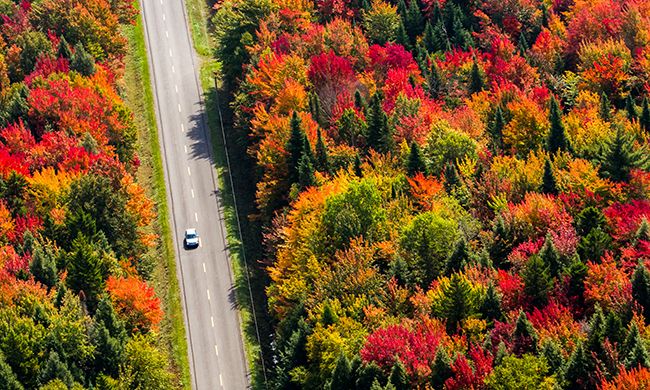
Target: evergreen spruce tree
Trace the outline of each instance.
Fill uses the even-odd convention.
[[[622,345],[620,351],[623,357],[628,356],[632,354],[635,347],[640,341],[642,341],[638,327],[635,322],[631,322],[628,330]]]
[[[11,366],[6,362],[4,356],[0,350],[0,389],[7,390],[23,390],[24,388],[13,371]]]
[[[530,257],[522,274],[524,285],[524,293],[531,299],[531,303],[536,306],[542,306],[546,304],[548,299],[547,294],[551,290],[553,283],[549,273],[549,268],[537,254]]]
[[[499,216],[493,228],[493,238],[489,250],[490,257],[497,268],[503,267],[507,264],[506,260],[514,245],[514,236],[512,231],[507,226],[503,218]]]
[[[553,339],[548,339],[543,342],[540,353],[546,360],[549,366],[551,373],[558,373],[561,369],[565,363],[561,348],[558,345]]]
[[[356,91],[355,89],[354,99],[355,107],[362,112],[366,113],[367,108],[365,100],[361,94],[361,92],[357,89]]]
[[[637,325],[633,322],[629,330],[623,345],[621,352],[626,368],[635,368],[640,365],[644,367],[650,367],[650,364],[647,350],[645,347],[644,342],[640,335]]]
[[[620,345],[624,341],[625,337],[625,332],[622,321],[619,315],[613,312],[614,311],[609,311],[606,318],[605,322],[605,326],[604,333],[606,338],[613,344]]]
[[[337,363],[333,371],[330,385],[330,389],[334,390],[339,389],[349,388],[351,381],[351,374],[352,372],[350,362],[346,355],[342,353],[337,361]]]
[[[639,119],[639,122],[641,127],[646,133],[650,132],[650,108],[649,106],[648,99],[647,97],[643,99],[641,115]]]
[[[485,87],[485,77],[482,72],[480,68],[476,58],[475,57],[472,66],[470,75],[469,92],[472,93],[476,93],[482,91]]]
[[[410,386],[408,376],[404,364],[398,359],[396,359],[391,371],[388,382],[394,386],[396,390],[409,390]]]
[[[57,57],[60,58],[71,59],[72,55],[72,52],[70,48],[69,44],[66,39],[62,36],[57,49]]]
[[[610,121],[611,119],[611,105],[609,100],[606,94],[604,92],[601,94],[600,101],[600,105],[599,112],[601,119],[605,120],[606,121]]]
[[[568,384],[569,388],[574,389],[585,389],[589,388],[589,380],[593,372],[592,369],[592,363],[586,350],[584,345],[580,344],[574,351],[569,360],[564,374],[565,380]]]
[[[75,51],[73,55],[72,53],[70,64],[70,69],[79,73],[84,76],[92,76],[95,72],[95,63],[93,57],[86,51],[82,43],[77,43],[75,46]]]
[[[444,180],[445,178],[444,184],[446,191],[450,193],[459,186],[460,186],[461,182],[456,169],[455,165],[452,163],[448,163],[445,167],[444,176]]]
[[[525,56],[526,53],[529,48],[529,45],[526,39],[524,32],[523,31],[519,33],[518,46],[518,50],[520,55]]]
[[[505,121],[502,110],[500,105],[497,105],[495,110],[494,117],[489,126],[489,131],[491,138],[491,142],[490,142],[493,152],[497,152],[503,149],[503,130],[505,126]]]
[[[409,4],[404,23],[410,42],[412,43],[416,42],[416,38],[423,32],[424,26],[424,18],[416,0],[411,0]]]
[[[650,274],[642,262],[640,262],[637,266],[631,280],[632,288],[632,295],[637,304],[639,304],[643,310],[643,313],[646,320],[650,319]]]
[[[627,95],[629,96],[626,99],[626,104],[625,108],[627,113],[627,116],[630,121],[633,121],[637,119],[638,115],[635,103],[631,95]]]
[[[406,18],[408,10],[406,4],[405,0],[399,0],[397,4],[397,12],[403,22]]]
[[[444,347],[439,347],[436,354],[433,364],[431,368],[430,383],[433,389],[442,389],[445,381],[452,376],[453,373],[451,367],[452,362],[450,356],[446,351]]]
[[[329,156],[327,148],[323,140],[322,135],[320,128],[319,127],[317,135],[317,140],[315,148],[315,152],[316,168],[319,172],[329,173],[331,168],[329,160]]]
[[[640,240],[649,241],[650,241],[650,224],[646,218],[644,217],[641,222],[635,234],[635,238],[634,239],[636,245]]]
[[[566,134],[565,128],[562,121],[562,115],[558,104],[554,97],[551,97],[549,118],[550,126],[550,130],[547,142],[547,149],[549,153],[554,154],[561,150],[571,152],[572,150],[571,146]]]
[[[567,295],[574,298],[582,299],[584,294],[584,281],[587,275],[588,268],[583,262],[578,259],[574,259],[574,260],[568,268],[567,273],[569,278]]]
[[[595,356],[597,359],[601,359],[604,354],[603,343],[605,336],[605,319],[602,310],[599,306],[596,306],[595,310],[590,319],[589,324],[589,330],[587,335],[587,339],[585,343],[585,348],[590,354]]]
[[[287,141],[286,149],[289,155],[287,163],[289,174],[289,180],[292,184],[298,181],[298,169],[300,161],[303,155],[304,141],[305,136],[301,128],[301,120],[295,111],[294,112],[290,121],[290,137],[288,143]]]
[[[436,61],[432,61],[432,64],[429,70],[427,77],[427,84],[429,93],[434,100],[440,98],[443,81],[441,76],[439,67]]]
[[[358,177],[363,177],[362,164],[359,154],[358,154],[356,155],[355,156],[354,164],[353,166],[354,174]]]
[[[443,289],[443,298],[441,303],[442,317],[446,318],[447,322],[447,329],[448,333],[455,333],[463,320],[474,314],[474,309],[476,304],[471,289],[471,285],[462,277],[456,273],[451,276],[449,285]]]
[[[67,364],[60,359],[59,354],[55,351],[50,351],[48,358],[44,366],[41,370],[39,377],[39,383],[45,384],[52,380],[59,379],[69,388],[73,386],[74,380]]]
[[[521,310],[515,325],[515,329],[513,333],[513,353],[520,357],[526,353],[537,353],[537,344],[538,338],[537,333],[524,312]]]
[[[91,312],[94,312],[98,295],[103,291],[105,282],[108,275],[108,266],[104,259],[104,256],[88,238],[81,234],[72,242],[72,249],[67,255],[68,273],[66,281],[69,287],[76,293],[83,293],[84,300]]]
[[[585,261],[591,260],[592,261],[599,261],[604,254],[605,250],[609,248],[612,240],[610,235],[606,233],[599,227],[590,231],[586,236],[582,237],[578,245],[577,251],[581,259]]]
[[[564,265],[561,257],[554,243],[550,234],[547,234],[544,244],[540,250],[539,255],[544,262],[549,268],[551,278],[552,277],[559,277],[563,270]]]
[[[433,26],[430,21],[427,21],[425,26],[424,33],[422,40],[422,42],[428,53],[436,53],[437,49],[436,39]]]
[[[460,271],[470,260],[470,253],[467,247],[467,243],[463,236],[456,243],[453,251],[447,260],[446,265],[446,274],[451,275],[452,273]]]
[[[426,175],[427,171],[423,155],[418,144],[415,142],[411,142],[410,150],[407,162],[407,172],[409,176],[414,176],[418,173],[422,173]]]
[[[394,146],[393,136],[388,124],[388,118],[381,105],[381,98],[378,94],[374,94],[369,108],[368,131],[367,143],[369,147],[380,153],[388,153],[392,151]]]
[[[383,373],[381,369],[375,362],[371,362],[364,364],[360,369],[356,381],[356,390],[368,390],[372,388],[373,383],[378,382],[378,378],[382,377]]]
[[[501,306],[501,299],[496,289],[492,283],[490,283],[486,292],[486,296],[482,303],[480,310],[483,317],[491,323],[494,321],[499,321],[503,319],[503,314]]]
[[[411,44],[409,37],[407,32],[402,18],[400,18],[397,31],[396,32],[396,43],[401,45],[406,49],[410,51],[412,47]]]
[[[324,326],[327,326],[332,325],[338,322],[338,317],[336,313],[334,311],[329,303],[330,302],[326,302],[324,306],[323,311],[321,318],[321,321]]]
[[[626,135],[622,129],[618,129],[615,137],[606,150],[604,156],[602,157],[601,170],[604,176],[616,182],[629,182],[631,169],[639,167],[645,168],[648,164],[648,156],[644,153],[643,149],[634,150],[632,140]]]
[[[379,383],[378,379],[375,378],[370,388],[370,390],[382,390],[384,389],[382,385]]]
[[[550,160],[546,159],[544,167],[544,171],[542,180],[542,184],[540,189],[542,193],[552,195],[557,195],[559,191],[558,192],[557,184],[552,168]]]
[[[577,218],[577,232],[583,236],[589,234],[593,229],[597,228],[601,228],[605,226],[606,222],[605,217],[601,210],[593,206],[589,206],[582,210],[579,214]]]
[[[323,125],[322,120],[322,110],[318,94],[314,93],[309,93],[309,106],[311,115],[315,122],[322,126]]]
[[[56,259],[50,247],[44,247],[40,244],[37,244],[32,251],[32,260],[30,266],[30,272],[33,274],[35,279],[49,288],[53,287],[58,281],[58,276],[57,272]]]
[[[433,25],[433,34],[436,51],[435,52],[447,51],[451,49],[451,43],[447,34],[445,27],[445,25],[441,19]]]
[[[416,54],[415,59],[422,74],[425,80],[428,76],[429,67],[428,64],[429,63],[427,50],[421,41],[416,44]],[[415,81],[412,75],[408,78],[410,83],[415,89]]]
[[[497,347],[497,349],[494,358],[494,366],[500,365],[502,363],[503,359],[509,355],[508,349],[503,341],[500,341]]]

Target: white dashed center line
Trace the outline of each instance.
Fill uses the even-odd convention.
[[[162,17],[163,21],[167,20],[166,19],[166,16],[163,12]]]
[[[172,64],[171,70],[172,68],[172,73],[175,73],[175,69],[173,65]]]
[[[185,131],[184,126],[185,125],[181,124],[181,132],[184,132]]]
[[[181,106],[179,102],[178,107],[178,111],[181,112]]]
[[[220,355],[218,353],[218,348],[216,344],[215,345],[215,352],[216,356]]]
[[[190,167],[187,167],[188,175],[191,176],[191,172]]]
[[[206,267],[205,263],[202,264],[203,266],[204,273],[206,273]]]
[[[211,317],[211,324],[213,328],[214,326],[214,319],[212,315]],[[215,343],[215,350],[217,350],[218,351],[217,346]],[[217,351],[217,356],[218,354],[218,353]]]
[[[193,199],[195,196],[194,191],[195,190],[191,189],[191,195]]]
[[[178,93],[178,87],[179,86],[175,85],[175,92]]]
[[[198,215],[195,211],[195,221],[198,222]]]
[[[207,297],[209,301],[210,299],[210,293],[209,289],[205,291],[207,291]]]
[[[187,145],[184,145],[184,150],[186,154],[188,150],[187,148]]]
[[[165,31],[166,38],[169,38],[169,34],[168,31]]]
[[[172,52],[171,48],[170,50],[169,48],[169,53],[170,57],[173,57]]]

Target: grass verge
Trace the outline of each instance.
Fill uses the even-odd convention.
[[[161,300],[165,315],[162,322],[158,339],[160,348],[169,354],[173,371],[176,376],[178,388],[191,389],[188,356],[179,286],[177,278],[173,242],[169,223],[165,181],[156,123],[152,91],[142,21],[138,17],[135,26],[126,27],[124,32],[129,41],[129,52],[126,58],[126,66],[123,89],[125,101],[134,114],[134,120],[138,130],[138,148],[141,164],[137,174],[139,183],[143,185],[149,197],[155,201],[157,216],[154,230],[159,236],[158,246],[149,254],[155,260],[155,267],[152,274],[152,283]]]
[[[199,56],[200,78],[206,110],[206,121],[211,136],[214,164],[217,171],[221,200],[237,300],[239,307],[244,346],[251,375],[251,382],[254,389],[266,388],[264,367],[262,363],[268,359],[261,359],[261,347],[258,338],[258,330],[262,345],[270,345],[270,337],[272,330],[269,325],[265,293],[266,281],[266,274],[259,264],[262,237],[259,225],[249,220],[248,215],[255,213],[255,184],[251,178],[255,168],[246,153],[246,146],[241,143],[232,128],[230,114],[225,94],[217,89],[215,82],[215,74],[220,72],[220,63],[213,58],[214,48],[209,32],[209,6],[207,0],[185,0],[194,46]],[[230,156],[230,168],[227,160],[226,153]],[[253,311],[257,319],[257,329],[254,319]],[[219,106],[224,117],[219,116]]]

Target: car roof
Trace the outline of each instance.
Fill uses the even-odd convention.
[[[197,233],[196,229],[194,228],[188,228],[190,229],[186,229],[185,232],[186,235],[191,234],[192,234],[196,235]]]

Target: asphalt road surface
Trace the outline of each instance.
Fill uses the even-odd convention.
[[[205,126],[202,93],[198,79],[198,67],[189,32],[183,0],[140,0],[142,9],[160,137],[176,252],[177,270],[182,296],[193,388],[197,390],[229,389],[245,389],[250,385],[235,300],[232,277],[225,239],[225,229],[217,192],[216,172],[213,167],[208,133]],[[199,248],[188,250],[183,247],[184,229],[196,227],[202,240]]]

